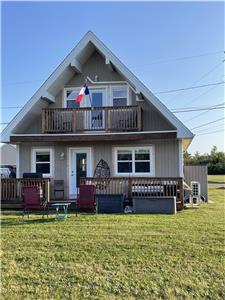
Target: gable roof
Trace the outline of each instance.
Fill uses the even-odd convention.
[[[111,63],[116,69],[130,84],[136,91],[136,93],[142,94],[144,98],[155,106],[170,122],[173,125],[177,128],[177,137],[181,139],[192,139],[194,135],[148,88],[112,53],[96,36],[92,31],[88,31],[76,46],[72,50],[43,84],[12,120],[2,132],[1,138],[3,142],[9,142],[10,136],[12,132],[19,124],[28,112],[33,111],[43,104],[43,101],[54,101],[54,97],[53,95],[57,93],[57,86],[61,85],[65,81],[74,73],[71,66],[78,72],[81,72],[82,65],[90,55],[93,50],[93,45],[105,58],[107,63]]]

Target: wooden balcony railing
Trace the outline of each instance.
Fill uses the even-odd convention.
[[[121,177],[99,178],[87,177],[89,178],[81,178],[80,183],[87,184],[96,184],[96,194],[124,194],[127,199],[131,199],[134,197],[167,197],[171,196],[176,197],[177,208],[178,210],[183,209],[183,178],[162,178],[138,177]]]
[[[19,179],[13,178],[2,178],[1,181],[1,200],[3,201],[7,201],[22,200],[22,189],[20,189],[24,186],[37,186],[41,188],[41,196],[47,200],[48,202],[50,199],[50,179],[48,178],[25,178],[27,179],[21,178],[17,178]]]
[[[141,107],[137,106],[126,106],[124,107],[100,107],[72,108],[63,108],[47,109],[43,109],[42,114],[42,133],[67,133],[71,132],[94,131],[118,132],[129,131],[142,131],[142,112]]]

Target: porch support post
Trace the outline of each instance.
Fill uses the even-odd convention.
[[[16,178],[20,178],[20,146],[18,143],[16,146]]]

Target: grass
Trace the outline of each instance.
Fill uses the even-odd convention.
[[[168,299],[225,299],[224,270],[224,190],[220,188],[210,187],[210,203],[201,205],[199,209],[189,209],[174,215],[82,215],[76,218],[72,213],[66,221],[55,221],[53,217],[43,220],[37,216],[32,216],[28,219],[15,214],[6,214],[2,216],[2,299]]]
[[[208,175],[208,181],[214,183],[225,183],[225,175]]]

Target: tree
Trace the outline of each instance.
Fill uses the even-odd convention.
[[[202,155],[198,152],[196,152],[193,156],[186,151],[183,156],[185,165],[186,164],[192,165],[201,164],[207,164],[208,166],[208,174],[214,175],[215,174],[225,174],[225,153],[221,151],[219,152],[217,147],[213,146],[210,152],[210,154],[206,154],[208,153]]]

